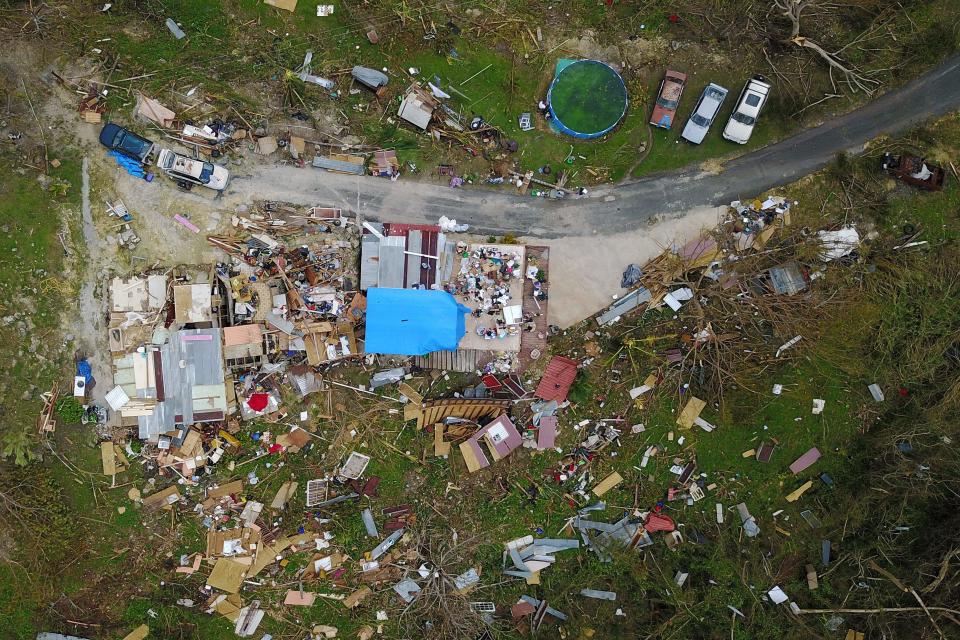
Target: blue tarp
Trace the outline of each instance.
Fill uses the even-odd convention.
[[[470,310],[459,303],[448,292],[420,289],[369,288],[367,295],[365,353],[400,355],[422,355],[439,350],[456,350],[461,337],[465,334],[465,316]]]
[[[77,376],[83,376],[85,383],[89,385],[93,378],[92,373],[92,367],[86,359],[81,359],[76,363]]]

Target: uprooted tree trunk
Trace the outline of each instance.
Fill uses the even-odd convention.
[[[791,22],[791,34],[784,42],[815,52],[830,68],[831,79],[833,83],[833,71],[838,72],[853,92],[862,91],[868,95],[872,94],[881,83],[858,70],[842,60],[836,52],[829,52],[816,42],[800,34],[801,28],[801,17],[804,10],[814,5],[817,0],[773,0],[773,8],[777,10]]]

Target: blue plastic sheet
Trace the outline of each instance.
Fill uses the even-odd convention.
[[[85,359],[77,361],[76,366],[77,376],[81,376],[84,377],[85,383],[88,384],[92,381],[92,369],[90,363]]]
[[[365,353],[398,355],[421,355],[440,350],[454,350],[465,333],[465,316],[470,310],[457,302],[453,296],[442,290],[370,288],[367,293],[366,330]]]
[[[131,158],[116,151],[111,151],[107,154],[114,158],[118,165],[127,171],[131,175],[136,177],[143,178],[146,176],[146,171],[141,163]]]

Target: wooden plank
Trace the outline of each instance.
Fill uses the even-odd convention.
[[[474,473],[483,467],[475,454],[469,441],[460,443],[459,447],[469,472]]]
[[[480,437],[487,443],[487,448],[494,462],[500,461],[503,457],[498,450],[495,443],[490,436],[488,431]]]
[[[207,497],[212,498],[220,498],[232,494],[236,494],[242,492],[244,484],[242,480],[237,480],[219,486],[219,487],[213,489],[209,489],[207,493]]]
[[[347,596],[342,602],[345,607],[349,609],[353,609],[363,600],[372,594],[372,590],[368,586],[364,586]]]
[[[270,507],[273,509],[282,509],[286,504],[295,494],[298,487],[298,481],[289,481],[283,483],[271,503]]]
[[[219,558],[216,563],[206,583],[209,586],[230,593],[238,593],[243,582],[248,567],[245,565],[227,558]]]
[[[623,479],[618,472],[613,472],[598,484],[592,491],[595,496],[599,497],[621,483]]]
[[[110,476],[116,475],[117,471],[113,445],[112,441],[105,441],[100,444],[103,470],[103,474]]]
[[[143,640],[148,637],[150,630],[148,625],[142,624],[124,637],[123,640]]]
[[[412,403],[408,403],[404,405],[403,412],[403,418],[404,422],[418,419],[422,414],[422,409],[419,405],[415,405]]]
[[[398,386],[400,392],[410,400],[410,402],[416,405],[422,405],[423,401],[423,396],[405,382],[401,382]]]
[[[445,430],[445,426],[443,423],[439,423],[434,426],[434,456],[448,456],[451,449],[451,443],[445,442],[443,438]]]
[[[143,506],[145,511],[151,512],[161,508],[168,510],[172,509],[172,505],[180,499],[180,495],[176,484],[143,498]]]
[[[293,12],[296,10],[298,0],[264,0],[264,3],[271,6]]]
[[[812,564],[807,564],[805,568],[806,570],[806,578],[809,590],[816,590],[818,587],[818,576],[816,570]]]
[[[684,428],[688,429],[692,427],[696,418],[699,416],[706,404],[706,402],[692,395],[677,419],[677,424]]]
[[[788,502],[794,502],[798,500],[803,494],[813,486],[813,482],[809,480],[794,491],[785,497]]]

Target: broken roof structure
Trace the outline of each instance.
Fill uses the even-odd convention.
[[[544,400],[555,400],[561,403],[565,401],[577,374],[578,362],[563,356],[554,356],[549,363],[534,395]]]
[[[375,287],[388,288],[431,288],[450,279],[453,267],[455,246],[447,241],[439,226],[387,223],[379,226],[371,225],[374,231],[363,234],[361,241],[361,256],[360,289],[365,290]]]
[[[490,417],[495,417],[505,413],[510,403],[509,400],[495,399],[480,399],[450,398],[449,399],[431,400],[424,401],[416,415],[418,429],[428,424],[433,424],[441,420],[452,417],[461,418],[472,421]]]
[[[373,288],[368,291],[367,302],[367,323],[365,349],[367,353],[398,355],[422,355],[432,351],[456,349],[465,332],[465,315],[470,310],[458,303],[448,292],[417,289],[395,289]]]
[[[212,305],[211,286],[208,282],[199,284],[179,285],[174,287],[175,318],[178,323],[185,324],[208,322],[212,320]]]
[[[140,439],[155,440],[159,435],[173,430],[179,425],[219,421],[225,419],[227,407],[222,356],[220,329],[183,329],[172,334],[169,341],[159,347],[152,347],[144,353],[133,353],[115,361],[116,371],[115,380],[131,398],[152,399],[155,403],[151,411],[136,416]],[[146,362],[143,374],[138,374],[137,360]],[[125,363],[130,363],[131,376],[125,376]]]
[[[261,362],[265,354],[263,341],[263,325],[258,323],[233,326],[223,328],[223,352],[225,363],[228,368],[256,366]]]
[[[423,130],[427,129],[432,118],[434,110],[440,105],[439,101],[417,83],[413,83],[407,90],[397,113],[399,117]]]
[[[166,299],[168,276],[155,274],[142,277],[132,277],[124,279],[116,277],[111,282],[111,294],[112,310],[119,313],[130,312],[146,313],[159,310],[164,306]]]

